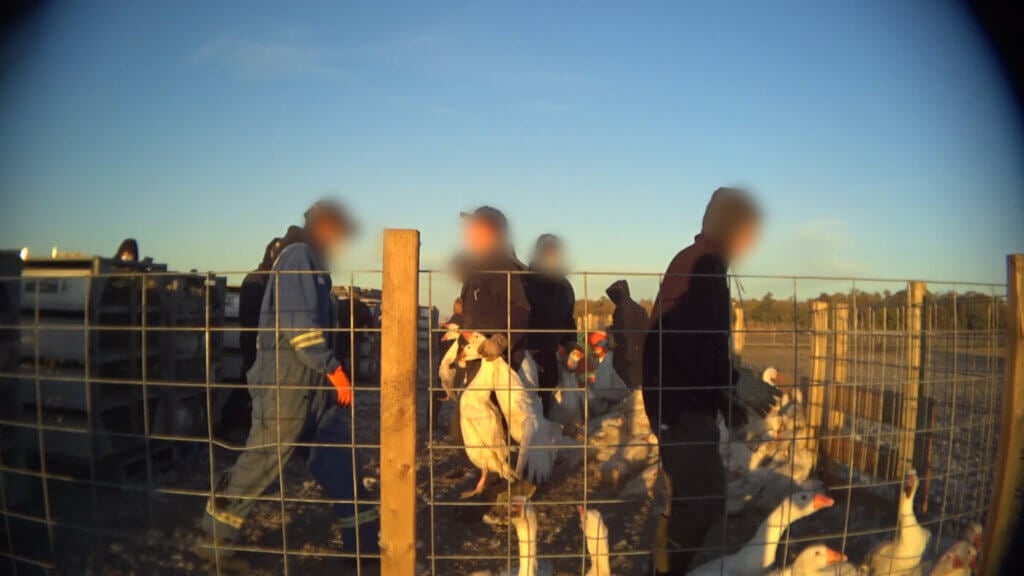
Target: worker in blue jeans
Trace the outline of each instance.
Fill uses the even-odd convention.
[[[331,280],[325,263],[340,250],[353,232],[353,223],[341,205],[321,200],[307,211],[304,227],[291,227],[281,242],[281,251],[272,268],[261,307],[256,362],[247,374],[252,403],[252,423],[244,452],[216,486],[214,496],[208,502],[202,524],[203,531],[217,542],[218,552],[226,559],[232,551],[218,548],[237,541],[240,530],[259,495],[279,481],[279,473],[294,452],[296,443],[313,443],[306,465],[331,499],[341,501],[334,505],[341,522],[344,551],[375,555],[378,551],[377,506],[353,504],[358,491],[351,434],[352,384],[329,344],[330,331],[337,323],[331,295]],[[198,551],[210,557],[213,551],[207,545]]]

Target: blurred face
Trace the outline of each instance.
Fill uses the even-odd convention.
[[[464,225],[464,245],[467,252],[473,256],[478,257],[490,254],[497,249],[500,241],[500,236],[497,230],[488,223],[477,219],[468,219]]]
[[[311,231],[314,240],[328,261],[332,261],[338,258],[343,254],[348,243],[348,235],[344,229],[336,223],[329,219],[324,218],[313,224]]]
[[[741,260],[751,252],[756,245],[759,238],[760,228],[759,224],[755,221],[751,221],[736,228],[729,240],[727,249],[729,260],[732,261]]]
[[[554,247],[547,247],[537,254],[536,260],[540,270],[545,272],[560,273],[564,267],[564,257],[561,249]]]

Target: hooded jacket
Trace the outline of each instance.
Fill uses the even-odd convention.
[[[739,378],[739,372],[733,368],[729,354],[730,324],[730,295],[727,276],[728,266],[722,247],[738,226],[759,216],[756,209],[743,192],[723,187],[715,192],[705,212],[701,234],[695,237],[694,243],[677,254],[667,268],[650,320],[650,332],[645,339],[644,356],[644,401],[653,428],[670,424],[679,413],[686,412],[714,416],[716,410],[723,406],[723,398]]]
[[[630,289],[627,280],[618,280],[606,289],[606,294],[616,306],[612,316],[612,325],[607,329],[615,341],[615,352],[613,356],[613,364],[618,375],[631,387],[640,386],[643,342],[650,320],[645,309],[631,298]]]
[[[463,306],[463,321],[462,330],[480,332],[487,336],[511,331],[509,342],[510,362],[517,370],[525,352],[526,332],[529,328],[530,306],[523,285],[523,275],[509,272],[522,272],[525,268],[510,251],[496,253],[471,265],[464,279],[461,295]]]
[[[523,277],[525,293],[530,307],[529,327],[532,331],[528,337],[527,347],[531,350],[556,351],[561,344],[570,347],[576,343],[576,324],[574,315],[575,295],[572,285],[564,276],[552,276],[539,271],[534,267],[530,268],[534,273]]]

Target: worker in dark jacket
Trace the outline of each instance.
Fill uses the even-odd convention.
[[[558,362],[558,350],[560,346],[567,350],[572,350],[576,343],[576,324],[574,316],[575,296],[573,287],[566,277],[563,246],[559,238],[551,234],[545,234],[539,237],[530,266],[531,274],[524,276],[525,291],[530,306],[529,331],[527,346],[538,367],[539,386],[538,393],[543,403],[544,413],[548,414],[554,391],[559,379]]]
[[[607,330],[614,342],[613,366],[616,372],[631,389],[641,385],[643,369],[642,351],[644,338],[649,324],[648,312],[631,297],[628,282],[623,279],[615,282],[606,289],[606,294],[616,306],[612,318],[612,324]]]
[[[352,233],[353,224],[344,208],[334,202],[320,201],[307,210],[304,227],[291,227],[281,242],[281,252],[271,270],[261,307],[256,361],[247,376],[252,402],[252,424],[244,452],[215,488],[215,495],[207,503],[202,528],[218,542],[234,542],[256,500],[252,499],[280,481],[278,472],[294,452],[296,443],[306,441],[313,443],[307,462],[310,471],[333,501],[341,521],[343,544],[347,550],[373,553],[377,548],[376,508],[369,506],[355,507],[352,502],[356,496],[349,407],[354,399],[351,384],[327,338],[336,321],[327,264]],[[208,555],[213,551],[201,548]]]
[[[502,212],[492,207],[483,206],[470,213],[461,213],[464,223],[464,246],[469,260],[461,294],[463,309],[463,332],[480,332],[489,338],[481,351],[485,359],[505,355],[514,371],[519,369],[526,351],[526,333],[529,327],[530,307],[524,291],[521,272],[526,269],[516,258],[509,241],[507,220]],[[467,366],[466,382],[471,381],[479,368],[479,360]]]
[[[730,364],[730,298],[727,274],[729,264],[747,253],[755,244],[761,214],[751,198],[741,190],[722,187],[715,192],[705,212],[702,229],[693,244],[677,254],[667,268],[651,318],[651,331],[645,339],[643,389],[646,410],[653,429],[658,436],[663,469],[669,478],[672,496],[668,522],[669,574],[684,575],[712,523],[725,517],[726,475],[718,450],[719,434],[715,415],[720,411],[732,426],[743,421],[744,407],[766,415],[781,394],[779,390]]]

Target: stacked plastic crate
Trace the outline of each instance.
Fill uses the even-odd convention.
[[[40,429],[23,429],[20,438],[30,463],[51,471],[116,481],[139,479],[154,467],[168,466],[181,451],[175,437],[206,433],[205,402],[207,381],[216,381],[223,335],[206,329],[223,325],[224,280],[203,275],[168,273],[165,265],[143,262],[130,262],[98,257],[61,256],[25,260],[20,298],[21,323],[19,419],[36,424]],[[166,442],[149,443],[146,435],[166,436]]]

